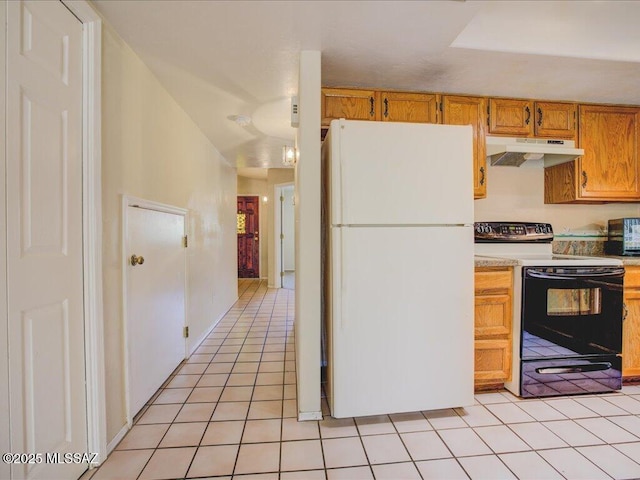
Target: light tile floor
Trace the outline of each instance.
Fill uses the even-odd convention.
[[[240,298],[191,357],[171,377],[137,417],[133,427],[102,466],[82,479],[153,479],[202,478],[258,480],[459,479],[640,479],[640,386],[624,386],[622,393],[547,399],[520,400],[507,392],[477,394],[475,406],[463,408],[349,419],[332,419],[323,398],[324,421],[296,422],[295,356],[293,322],[294,313],[293,290],[267,288],[262,280],[240,280],[239,287]]]

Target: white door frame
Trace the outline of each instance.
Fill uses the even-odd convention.
[[[0,316],[0,348],[5,352],[9,352],[8,334],[7,273],[7,255],[6,192],[0,195],[0,305],[2,312]],[[3,353],[0,358],[0,451],[7,452],[11,451],[9,399],[9,356]],[[0,56],[0,133],[4,147],[0,148],[0,183],[6,190],[6,106],[5,102],[6,96],[6,48],[1,48]],[[6,0],[0,0],[0,23],[2,30],[3,47],[6,43],[8,34],[7,26],[7,4]],[[6,464],[0,464],[0,477],[7,478],[10,474],[10,466]]]
[[[86,0],[61,0],[83,24],[83,230],[85,337],[88,442],[88,451],[98,453],[98,463],[103,462],[107,456],[106,399],[104,359],[104,339],[102,285],[102,222],[101,149],[101,70],[102,22],[100,17]]]
[[[83,147],[82,156],[83,178],[83,243],[85,352],[86,368],[85,373],[87,406],[88,452],[98,453],[97,462],[101,463],[107,457],[106,436],[106,411],[102,293],[102,256],[101,163],[101,43],[102,20],[86,0],[60,0],[83,23]],[[1,105],[2,135],[6,140],[6,108],[3,101]],[[2,185],[6,182],[5,164],[6,158],[3,148],[1,175]],[[2,311],[7,312],[6,298],[3,293],[0,297]],[[2,217],[2,237],[6,239],[6,218]],[[4,100],[6,86],[2,83],[2,95]],[[0,7],[6,10],[7,3],[2,1]],[[2,269],[6,277],[6,264],[2,263]],[[6,64],[2,64],[2,73],[4,78]],[[1,34],[6,37],[6,24]],[[3,322],[2,329],[9,328]]]
[[[283,278],[281,274],[282,270],[282,261],[281,238],[282,230],[281,205],[280,198],[283,194],[283,188],[291,186],[295,187],[295,182],[285,182],[287,183],[276,184],[274,185],[273,218],[274,226],[273,230],[274,234],[273,239],[274,251],[273,249],[274,267],[275,271],[272,278],[275,278],[274,286],[277,288],[282,288],[283,284]]]
[[[123,300],[122,305],[122,312],[124,336],[124,351],[126,416],[127,426],[129,430],[133,424],[133,415],[138,412],[131,412],[131,375],[129,345],[128,292],[128,254],[129,250],[128,239],[128,207],[133,206],[142,208],[176,215],[184,217],[184,235],[187,235],[189,222],[188,210],[174,206],[123,194],[122,201],[122,295]],[[186,255],[184,268],[185,274],[185,290],[184,317],[185,321],[184,326],[189,326],[188,316],[188,258]],[[188,355],[188,343],[185,338],[185,359]]]

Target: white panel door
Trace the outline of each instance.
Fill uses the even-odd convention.
[[[357,121],[341,121],[335,124],[339,129],[330,133],[332,142],[339,138],[339,144],[332,151],[332,161],[339,160],[339,164],[331,167],[333,178],[332,193],[340,196],[331,201],[334,209],[332,223],[384,225],[395,224],[473,224],[473,181],[472,131],[470,126]]]
[[[184,216],[130,206],[127,209],[127,315],[127,325],[130,413],[132,418],[153,395],[185,357],[186,346],[183,330],[185,323],[185,271],[186,251],[183,246]],[[144,263],[132,265],[131,255],[144,258]]]
[[[7,218],[8,294],[11,430],[11,447],[14,452],[87,452],[83,293],[82,181],[82,24],[59,2],[14,2],[8,3],[7,185],[8,213]],[[76,478],[87,468],[87,464],[43,464],[13,465],[12,478]]]
[[[334,417],[363,416],[465,406],[473,403],[473,354],[474,348],[472,227],[398,227],[386,228],[371,227],[367,228],[333,228],[332,346],[331,379],[332,413]]]

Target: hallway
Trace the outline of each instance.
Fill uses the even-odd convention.
[[[472,407],[338,420],[330,417],[323,399],[324,421],[297,422],[294,338],[294,290],[267,288],[264,280],[239,279],[239,299],[192,356],[176,371],[135,420],[135,424],[100,469],[87,473],[81,480],[206,478],[247,480],[470,479],[640,479],[640,386],[625,386],[622,393],[522,400],[506,392],[476,394],[476,403]]]

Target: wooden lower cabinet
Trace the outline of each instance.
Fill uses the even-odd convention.
[[[623,333],[622,358],[623,377],[640,377],[640,266],[625,266],[624,294],[624,310]]]
[[[485,340],[475,340],[475,377],[476,386],[486,383],[496,384],[501,383],[510,379],[511,365],[511,350],[512,344],[511,339],[485,339]]]
[[[511,379],[512,348],[513,288],[513,271],[511,267],[478,267],[475,271],[475,387],[480,390],[483,386],[501,384]]]

